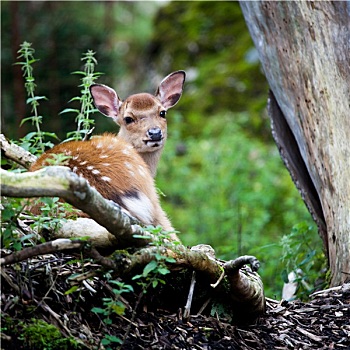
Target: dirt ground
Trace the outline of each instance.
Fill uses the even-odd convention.
[[[123,295],[120,299],[126,307],[124,315],[111,317],[112,323],[107,326],[102,321],[103,316],[91,312],[92,307],[102,305],[98,302],[103,298],[111,297],[112,286],[105,278],[95,276],[89,279],[82,279],[78,284],[79,276],[86,276],[101,268],[96,264],[90,262],[82,264],[75,258],[61,254],[40,257],[1,268],[1,288],[2,336],[1,349],[7,350],[16,349],[36,349],[23,333],[26,326],[33,319],[41,319],[56,326],[64,337],[71,336],[79,340],[81,349],[103,349],[99,342],[107,335],[118,337],[123,344],[113,343],[110,349],[272,349],[350,349],[350,284],[315,293],[310,301],[305,303],[299,301],[285,302],[267,299],[266,312],[255,325],[239,326],[232,324],[224,317],[205,315],[192,315],[188,320],[184,321],[181,308],[171,312],[156,308],[147,308],[147,303],[140,303],[140,297],[135,294],[130,300]],[[74,284],[80,287],[72,294],[66,293]]]

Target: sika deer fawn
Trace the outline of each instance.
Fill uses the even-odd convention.
[[[185,73],[181,71],[172,73],[161,82],[155,95],[142,93],[130,96],[123,103],[118,97],[114,90],[104,85],[92,85],[91,90],[97,108],[104,114],[114,119],[120,126],[119,135],[107,134],[94,137],[88,141],[72,141],[59,144],[43,154],[31,167],[30,172],[48,165],[48,159],[54,154],[64,154],[69,156],[68,165],[75,173],[83,177],[100,192],[102,196],[117,203],[146,225],[162,226],[164,230],[169,231],[173,230],[170,222],[160,205],[153,178],[156,172],[156,167],[167,136],[167,132],[165,115],[167,110],[176,104],[181,96],[183,88]],[[175,240],[176,235],[172,235]]]

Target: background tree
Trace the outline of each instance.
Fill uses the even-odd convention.
[[[270,112],[276,141],[280,149],[281,155],[317,224],[326,250],[332,275],[331,284],[336,285],[350,279],[350,188],[349,184],[350,170],[349,164],[350,156],[349,145],[350,123],[349,115],[350,95],[349,34],[350,18],[347,2],[242,2],[241,6],[252,37],[258,49],[261,62],[272,92],[270,103]]]

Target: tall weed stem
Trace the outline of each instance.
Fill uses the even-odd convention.
[[[77,114],[76,120],[77,124],[77,130],[73,132],[68,133],[67,136],[68,140],[77,140],[86,139],[93,129],[92,127],[94,124],[94,120],[90,119],[90,115],[96,111],[93,102],[92,98],[90,94],[89,88],[102,73],[95,72],[95,66],[97,65],[97,61],[94,55],[96,54],[92,50],[88,50],[87,52],[83,54],[82,61],[85,62],[84,65],[83,71],[76,71],[71,74],[79,74],[83,76],[81,80],[82,84],[78,86],[81,87],[81,96],[78,96],[71,99],[70,102],[75,101],[79,101],[80,105],[80,109],[74,109],[68,108],[61,112],[61,113],[73,112]]]
[[[38,147],[43,153],[45,146],[43,142],[43,134],[40,128],[40,124],[42,123],[42,116],[40,116],[38,112],[39,100],[46,99],[46,96],[36,96],[35,93],[36,84],[35,83],[35,79],[33,75],[33,69],[32,65],[39,60],[34,59],[34,54],[35,50],[32,48],[32,44],[25,41],[20,45],[20,49],[18,51],[19,56],[16,58],[24,60],[16,63],[16,64],[20,65],[23,72],[23,76],[25,80],[25,84],[24,85],[27,93],[27,97],[26,103],[32,106],[31,112],[34,113],[30,117],[22,119],[21,125],[30,120],[35,127],[36,131],[34,135],[33,134],[34,146]]]

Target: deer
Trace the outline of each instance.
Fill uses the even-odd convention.
[[[118,134],[106,133],[93,137],[89,140],[64,142],[55,146],[41,155],[29,170],[34,171],[53,163],[49,160],[56,154],[62,154],[68,157],[65,163],[73,172],[82,177],[105,198],[118,204],[125,210],[145,225],[161,226],[164,231],[174,231],[170,221],[161,207],[155,186],[154,179],[158,162],[167,137],[166,111],[178,102],[182,94],[185,77],[185,72],[178,71],[172,73],[163,79],[157,89],[155,95],[140,93],[130,96],[122,102],[114,90],[106,85],[98,84],[91,85],[90,89],[96,108],[105,115],[112,118],[120,127]],[[176,235],[172,234],[171,239],[178,240]]]

